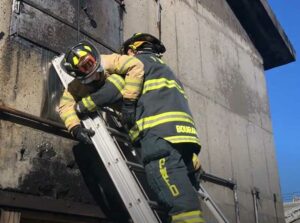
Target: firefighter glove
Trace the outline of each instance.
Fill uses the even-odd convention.
[[[90,138],[90,136],[92,136],[96,133],[91,129],[87,129],[81,126],[82,125],[78,125],[74,127],[71,131],[72,134],[76,139],[85,144],[92,144],[92,142]]]
[[[128,128],[132,128],[135,123],[136,107],[136,101],[132,101],[132,100],[125,99],[124,101],[123,99],[122,110],[122,121],[125,126],[126,124]]]
[[[76,103],[74,107],[75,110],[78,117],[81,119],[86,116],[87,116],[89,112],[87,108],[85,107],[81,101],[77,103]]]

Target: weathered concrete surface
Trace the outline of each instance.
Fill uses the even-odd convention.
[[[171,67],[184,85],[198,130],[203,147],[200,157],[205,171],[227,179],[232,179],[237,182],[240,212],[240,221],[244,223],[255,223],[253,197],[251,192],[254,187],[260,191],[260,196],[258,208],[259,222],[284,222],[278,172],[275,155],[267,92],[264,74],[264,59],[249,37],[249,33],[242,26],[229,5],[225,1],[193,0],[186,0],[174,1],[161,1],[162,7],[161,34],[163,42],[167,49],[164,59]],[[126,4],[127,12],[124,18],[124,37],[126,38],[137,32],[149,32],[155,35],[160,34],[155,22],[157,10],[152,12],[152,16],[148,18],[149,10],[157,8],[157,3],[153,1],[141,1],[127,0]],[[228,189],[208,183],[204,184],[231,221],[235,220],[233,193]],[[203,209],[209,222],[214,222],[213,218],[206,208]],[[276,210],[275,214],[274,193],[277,197]]]
[[[63,138],[56,137],[18,125],[5,121],[1,121],[0,137],[1,141],[1,146],[0,153],[1,157],[0,164],[1,177],[0,188],[5,189],[56,198],[72,198],[78,201],[90,202],[93,200],[88,193],[79,170],[75,163],[72,153],[72,148],[75,143],[70,140],[66,140]]]
[[[110,212],[118,217],[123,213],[117,193],[113,189],[111,182],[94,152],[90,148],[86,148],[81,145],[75,146],[77,142],[52,135],[6,121],[0,119],[0,170],[1,174],[0,185],[0,190],[34,195],[48,198],[53,200],[60,199],[71,202],[104,206],[99,187],[105,188],[109,200],[114,202],[110,210],[118,210],[118,213]],[[53,53],[32,43],[9,35],[12,0],[1,1],[0,10],[1,17],[0,22],[0,103],[35,116],[42,116],[59,122],[55,108],[62,90],[53,77],[54,73],[50,71],[50,62],[54,55]],[[119,26],[116,38],[110,41],[115,44],[119,44],[120,40]],[[35,32],[42,31],[44,27],[36,27]],[[64,35],[63,31],[56,35]],[[115,23],[111,28],[116,28]],[[43,204],[46,209],[48,204]],[[30,14],[34,17],[38,14]]]
[[[164,59],[171,67],[184,85],[200,136],[203,148],[200,157],[205,171],[237,182],[241,223],[254,223],[254,209],[251,191],[255,186],[260,191],[259,210],[259,221],[264,223],[277,222],[283,223],[284,219],[276,159],[274,152],[273,136],[264,73],[263,57],[253,43],[227,3],[221,0],[162,0],[161,33],[162,39],[167,49]],[[74,163],[74,156],[71,151],[72,141],[65,140],[4,121],[0,121],[0,170],[6,177],[0,179],[1,189],[7,189],[55,198],[75,200],[79,202],[93,202],[85,187],[78,169]],[[1,17],[0,24],[0,101],[17,109],[39,116],[55,119],[54,110],[49,113],[45,107],[52,106],[45,103],[45,84],[49,84],[49,62],[53,54],[46,50],[24,42],[17,42],[8,37],[12,0],[1,1],[0,10]],[[124,37],[126,38],[137,32],[148,32],[158,36],[159,32],[157,25],[157,1],[146,1],[126,0],[126,13],[124,19]],[[208,183],[204,184],[229,219],[234,223],[234,202],[232,190]],[[74,19],[75,11],[71,11],[66,16],[71,23]],[[205,215],[209,222],[214,222],[213,218],[205,207]],[[274,193],[278,199],[276,205],[276,213],[273,199]],[[112,41],[115,46],[122,34],[118,32],[118,40]],[[114,22],[104,27],[117,27]],[[106,41],[114,37],[109,35],[105,37]],[[109,28],[104,28],[103,32],[109,32]],[[85,18],[82,24],[90,22]],[[58,14],[64,13],[58,9]],[[38,177],[42,181],[35,181]],[[48,93],[48,98],[53,97]]]

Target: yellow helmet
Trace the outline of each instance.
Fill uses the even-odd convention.
[[[98,51],[94,45],[88,41],[85,40],[80,42],[71,48],[66,52],[65,57],[64,65],[68,73],[68,74],[81,81],[82,83],[87,84],[93,81],[93,76],[97,72],[102,72],[103,70],[100,63],[100,55]]]

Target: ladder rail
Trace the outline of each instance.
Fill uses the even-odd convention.
[[[227,219],[219,208],[210,196],[203,186],[204,185],[199,184],[199,188],[198,192],[201,198],[204,202],[208,208],[214,216],[218,222],[219,223],[229,223],[228,219]]]
[[[134,222],[157,222],[158,220],[153,211],[150,207],[135,178],[134,178],[121,154],[118,150],[115,144],[109,134],[102,119],[98,115],[92,119],[89,118],[83,121],[84,127],[93,129],[96,133],[91,139],[95,146],[98,153],[102,159],[107,170],[111,173],[110,175],[126,207]]]

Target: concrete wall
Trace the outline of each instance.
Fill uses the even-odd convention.
[[[183,83],[189,98],[189,103],[194,116],[203,146],[200,156],[204,170],[215,175],[236,181],[238,186],[238,193],[240,205],[240,214],[241,222],[246,223],[255,222],[253,200],[251,191],[255,186],[260,192],[260,198],[258,207],[259,215],[259,222],[277,222],[276,217],[273,194],[280,198],[280,192],[278,172],[274,149],[272,128],[262,59],[225,1],[219,0],[179,0],[162,0],[161,23],[161,38],[167,49],[164,59],[173,69]],[[149,32],[158,36],[159,32],[157,25],[157,1],[146,1],[126,0],[126,6],[127,12],[124,17],[124,38],[128,37],[137,32]],[[233,196],[230,189],[207,183],[206,186],[232,223],[235,218],[234,213]],[[284,222],[284,218],[281,199],[278,199],[277,207],[278,222]],[[205,214],[211,222],[215,222],[205,208]]]
[[[255,223],[253,201],[251,190],[255,187],[260,190],[259,211],[259,222],[284,222],[282,203],[280,196],[279,179],[273,141],[273,136],[262,59],[224,0],[161,0],[161,37],[167,49],[164,59],[174,70],[185,87],[203,146],[200,157],[205,171],[221,177],[236,180],[238,188],[241,223]],[[93,203],[77,167],[73,165],[74,159],[71,148],[74,142],[6,121],[0,120],[0,169],[1,175],[0,188],[4,190],[24,191],[32,194]],[[54,55],[46,50],[30,44],[19,43],[9,36],[9,30],[12,0],[3,0],[0,7],[0,31],[2,33],[0,41],[0,102],[9,106],[39,116],[42,112],[45,98],[44,82],[47,78],[50,58]],[[124,17],[124,39],[136,32],[148,32],[158,36],[160,35],[157,25],[157,2],[153,0],[126,0],[126,13]],[[231,222],[235,222],[233,195],[232,190],[208,183],[204,183],[207,189],[215,199]],[[44,177],[46,183],[33,181],[38,177],[44,176],[50,172],[52,177]],[[211,222],[215,222],[208,210],[204,208],[206,218]],[[278,199],[276,205],[276,214],[273,199],[273,193]],[[69,186],[68,192],[59,188]]]
[[[0,120],[0,170],[1,174],[0,187],[2,189],[12,191],[19,191],[31,194],[53,197],[58,199],[63,198],[77,201],[94,202],[87,190],[77,166],[76,167],[72,151],[74,141],[55,136],[7,121]],[[6,0],[1,2],[0,11],[1,16],[0,23],[0,30],[4,35],[0,40],[0,98],[1,104],[26,112],[33,115],[40,116],[43,108],[45,93],[45,81],[48,77],[49,67],[49,63],[54,54],[48,51],[30,44],[22,44],[9,36],[9,30],[12,4],[12,0]]]

